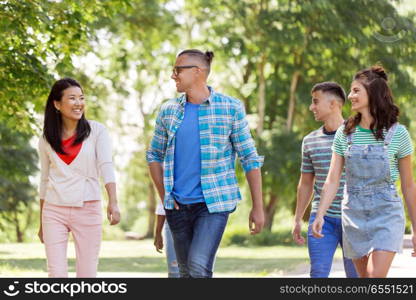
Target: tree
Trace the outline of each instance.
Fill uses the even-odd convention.
[[[195,18],[203,24],[201,31],[206,37],[206,42],[216,46],[216,50],[224,58],[225,71],[232,80],[223,81],[223,87],[244,100],[247,112],[257,114],[256,137],[261,147],[269,145],[269,149],[262,148],[264,152],[271,156],[266,161],[262,172],[264,180],[263,188],[267,221],[270,230],[277,200],[283,194],[288,200],[278,202],[290,207],[295,199],[297,177],[291,176],[282,178],[279,174],[293,174],[293,168],[284,161],[279,165],[274,164],[281,157],[290,157],[289,153],[296,153],[300,156],[299,142],[300,138],[317,126],[308,110],[311,88],[316,82],[327,81],[337,81],[348,88],[353,74],[360,69],[379,62],[383,64],[393,77],[392,86],[400,104],[404,104],[414,92],[415,84],[411,79],[410,72],[414,72],[416,50],[411,45],[415,43],[416,34],[401,34],[403,28],[409,33],[414,30],[414,15],[403,16],[399,15],[394,5],[386,0],[375,2],[370,0],[356,1],[305,0],[300,1],[284,0],[275,1],[261,0],[252,1],[194,0],[193,5],[200,8],[195,12]],[[386,16],[395,20],[397,34],[382,25]],[[384,36],[395,36],[399,38],[393,44],[379,38],[380,34]],[[289,141],[277,148],[267,141],[275,139],[282,142],[285,138]],[[287,188],[292,192],[286,193]]]
[[[35,112],[42,111],[49,89],[55,78],[64,75],[68,71],[73,69],[72,55],[84,53],[90,46],[89,41],[94,39],[94,23],[102,18],[108,18],[127,2],[120,0],[104,1],[90,0],[72,1],[67,0],[59,1],[48,1],[35,0],[31,1],[1,1],[0,6],[0,64],[0,122],[6,123],[8,127],[28,132],[32,130],[31,125],[36,124]]]
[[[14,230],[16,242],[23,242],[25,230],[30,226],[33,219],[32,209],[30,204],[35,198],[35,189],[29,179],[37,170],[36,161],[37,163],[37,155],[35,150],[31,147],[29,143],[31,136],[30,134],[23,134],[2,125],[0,125],[0,214],[1,218],[0,223],[0,228],[4,231]]]
[[[164,86],[170,75],[175,43],[178,39],[176,22],[173,13],[165,9],[166,1],[132,1],[111,18],[96,24],[96,28],[101,31],[101,36],[105,36],[106,42],[101,44],[99,42],[94,52],[100,60],[107,63],[98,66],[97,76],[99,80],[108,82],[112,85],[106,88],[109,92],[101,100],[108,104],[103,114],[109,116],[116,112],[120,116],[127,115],[133,106],[138,115],[118,118],[114,120],[115,128],[111,129],[118,132],[120,136],[133,136],[138,149],[133,152],[129,162],[123,170],[122,199],[125,212],[122,221],[122,229],[129,230],[139,216],[146,215],[148,219],[146,232],[142,238],[153,237],[155,218],[154,213],[158,199],[144,157],[152,136],[154,127],[153,123],[162,99],[166,99],[167,94],[164,90]],[[145,200],[146,214],[141,213],[138,203]]]

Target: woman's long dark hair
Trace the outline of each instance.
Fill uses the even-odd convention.
[[[54,101],[61,101],[64,90],[72,86],[78,87],[82,90],[81,85],[75,80],[71,78],[64,78],[55,82],[51,89],[50,93],[48,97],[45,109],[44,118],[43,136],[57,153],[66,154],[61,147],[62,131],[62,117],[60,112],[54,107]],[[73,144],[74,145],[81,143],[88,137],[91,131],[91,128],[83,113],[81,118],[78,122],[76,130],[76,138]]]
[[[377,140],[384,139],[383,133],[383,129],[388,130],[392,125],[398,121],[399,109],[393,102],[393,96],[390,88],[388,85],[388,78],[383,67],[379,66],[374,66],[357,72],[353,80],[359,81],[365,88],[367,92],[369,101],[369,111],[374,120],[369,126]],[[357,113],[349,118],[346,122],[344,133],[347,135],[353,132],[361,120],[361,114]]]

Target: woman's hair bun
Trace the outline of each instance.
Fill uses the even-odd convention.
[[[209,63],[211,63],[214,56],[214,53],[211,51],[207,51],[205,52],[205,56],[206,56]]]
[[[379,65],[374,65],[376,66],[371,67],[371,71],[376,74],[380,77],[387,81],[388,81],[388,77],[383,67]]]

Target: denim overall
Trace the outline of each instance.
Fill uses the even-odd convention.
[[[342,203],[342,218],[344,255],[349,258],[356,259],[367,255],[375,250],[382,250],[394,252],[401,252],[405,225],[403,204],[401,199],[398,195],[394,183],[391,178],[388,148],[397,127],[397,122],[389,129],[384,140],[384,145],[352,145],[353,133],[347,136],[348,146],[345,155],[346,186],[344,199]]]

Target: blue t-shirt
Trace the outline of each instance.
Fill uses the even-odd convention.
[[[176,201],[182,204],[188,204],[205,202],[201,185],[201,160],[200,137],[198,111],[200,105],[187,102],[186,101],[184,117],[176,133],[175,140],[174,167],[174,184],[172,193]]]

